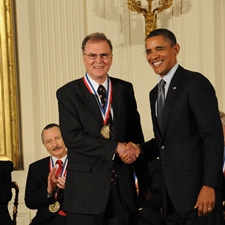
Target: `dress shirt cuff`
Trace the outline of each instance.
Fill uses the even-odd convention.
[[[50,198],[52,196],[52,192],[50,193],[47,192],[47,198]]]
[[[139,158],[142,158],[144,154],[143,153],[143,149],[141,145],[140,144],[136,144],[139,146],[140,150]]]

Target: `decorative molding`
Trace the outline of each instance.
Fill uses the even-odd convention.
[[[72,80],[83,76],[85,72],[82,60],[81,43],[86,29],[84,25],[85,19],[85,1],[80,1],[68,0],[66,1],[52,0],[45,1],[41,0],[39,1],[34,1],[29,3],[33,11],[34,20],[31,21],[33,31],[32,35],[34,36],[33,42],[31,48],[33,55],[32,59],[36,69],[32,71],[32,75],[33,83],[35,87],[34,92],[34,98],[38,101],[39,109],[38,107],[39,112],[36,123],[40,131],[47,124],[53,122],[58,123],[58,109],[56,95],[56,90],[66,83]],[[48,154],[43,148],[43,156]]]

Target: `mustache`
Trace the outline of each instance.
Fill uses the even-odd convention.
[[[61,148],[61,146],[57,146],[52,149],[53,151]]]

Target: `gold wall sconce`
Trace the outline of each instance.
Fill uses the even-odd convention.
[[[158,4],[159,6],[160,7],[156,7],[153,11],[152,8],[152,2],[155,0],[147,0],[148,4],[148,6],[146,7],[142,7],[141,2],[142,1],[132,0],[128,0],[128,8],[132,11],[143,14],[145,18],[145,30],[146,36],[152,31],[156,29],[157,15],[157,14],[162,12],[163,10],[167,9],[173,4],[173,0],[159,0]]]

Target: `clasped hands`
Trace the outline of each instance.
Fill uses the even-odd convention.
[[[119,142],[116,149],[115,153],[118,154],[121,159],[124,163],[129,164],[133,163],[138,157],[140,155],[141,151],[139,146],[131,142],[127,143],[121,143]]]
[[[58,177],[56,174],[56,170],[58,169],[54,168],[53,168],[51,172],[49,173],[48,178],[48,184],[47,191],[50,195],[56,188],[57,187],[61,189],[65,189],[66,176]]]

